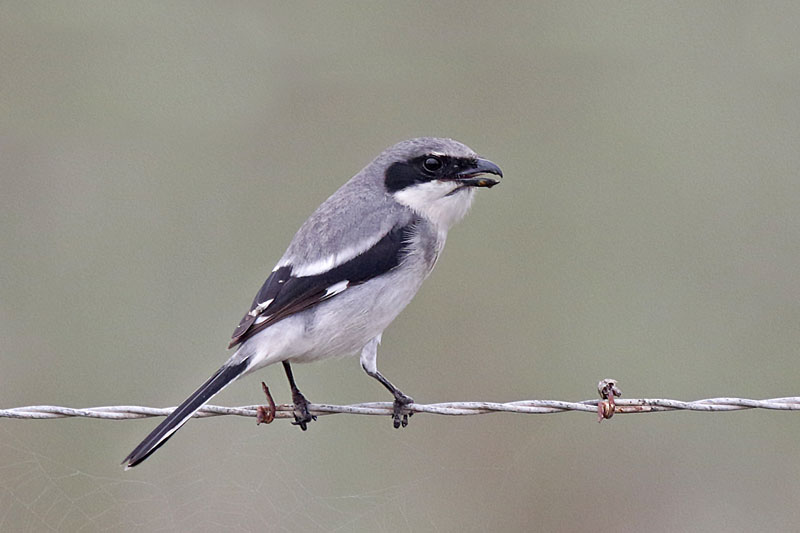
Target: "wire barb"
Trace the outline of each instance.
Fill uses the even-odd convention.
[[[617,381],[613,379],[604,379],[599,382],[597,387],[599,395],[604,401],[599,402],[597,406],[598,419],[598,423],[602,422],[603,420],[612,418],[615,412],[616,404],[614,400],[622,395],[621,391],[617,386]]]
[[[267,385],[262,380],[261,385],[269,406],[259,406],[256,410],[256,422],[258,426],[262,423],[269,424],[275,419],[276,411],[276,404],[275,404],[269,389]]]

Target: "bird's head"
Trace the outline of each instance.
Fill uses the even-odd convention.
[[[399,143],[383,152],[375,161],[384,169],[382,175],[385,189],[398,202],[412,209],[445,231],[464,216],[469,209],[477,187],[492,187],[498,183],[503,174],[500,168],[493,162],[481,158],[467,146],[451,139],[437,138],[416,138]]]

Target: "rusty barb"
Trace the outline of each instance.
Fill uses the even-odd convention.
[[[621,397],[622,395],[621,391],[617,386],[617,380],[607,378],[602,380],[598,384],[597,389],[602,401],[597,404],[598,423],[604,421],[602,420],[612,418],[616,410],[615,397]]]
[[[256,421],[258,426],[262,423],[269,424],[276,418],[276,405],[266,384],[262,380],[262,389],[266,397],[269,406],[258,406],[256,410]]]

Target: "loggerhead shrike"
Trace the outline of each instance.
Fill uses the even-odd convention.
[[[229,348],[239,346],[232,357],[147,436],[123,461],[127,468],[136,466],[162,445],[201,407],[235,379],[270,364],[282,363],[291,388],[295,421],[304,431],[313,417],[309,412],[307,400],[297,388],[289,362],[310,362],[327,357],[360,354],[360,363],[368,375],[376,379],[394,395],[394,428],[407,425],[408,417],[406,406],[414,402],[377,371],[376,355],[383,331],[411,300],[433,268],[443,248],[449,228],[466,214],[473,200],[476,187],[491,187],[498,183],[503,171],[495,164],[479,157],[468,147],[451,139],[417,138],[398,143],[383,152],[317,208],[298,231],[233,333]]]

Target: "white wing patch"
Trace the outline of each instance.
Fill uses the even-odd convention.
[[[254,317],[261,314],[265,310],[267,309],[269,305],[273,302],[274,298],[260,303],[247,314]]]
[[[327,256],[305,265],[296,265],[292,264],[292,276],[297,277],[307,277],[322,274],[346,262],[351,260],[365,252],[374,246],[379,241],[375,239],[366,239],[353,246],[348,247],[336,253]],[[275,270],[281,267],[291,265],[290,259],[284,259],[276,266]]]
[[[270,319],[273,315],[261,315],[271,304],[274,300],[274,298],[260,303],[247,314],[253,317],[257,317],[253,324],[254,325],[258,325]],[[326,288],[325,293],[321,296],[320,300],[326,300],[342,292],[348,288],[349,284],[349,280],[343,280]]]
[[[325,293],[322,297],[322,299],[326,299],[336,295],[342,292],[348,288],[349,284],[349,280],[343,280],[332,285],[327,288]]]

